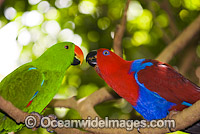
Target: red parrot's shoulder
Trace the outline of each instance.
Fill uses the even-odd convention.
[[[137,79],[139,83],[144,84],[145,87],[149,90],[155,92],[168,101],[178,104],[182,104],[184,102],[190,103],[192,104],[198,100],[200,99],[200,88],[189,80],[176,71],[173,67],[168,64],[155,60],[147,59],[140,59],[132,62],[131,69],[131,71],[135,72],[136,75],[134,75],[135,79]]]

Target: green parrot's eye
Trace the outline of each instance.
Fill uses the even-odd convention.
[[[64,47],[67,49],[70,47],[67,45]]]

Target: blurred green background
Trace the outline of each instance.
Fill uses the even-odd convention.
[[[124,0],[49,0],[45,1],[39,0],[0,0],[0,6],[0,74],[4,76],[11,72],[16,68],[21,65],[37,58],[49,47],[57,42],[68,41],[74,42],[76,45],[80,46],[86,56],[88,52],[94,49],[103,48],[112,49],[112,44],[116,25],[120,23],[126,1]],[[131,0],[129,7],[125,34],[122,41],[124,56],[125,60],[132,60],[142,58],[153,59],[157,57],[159,53],[183,31],[200,13],[200,0],[195,0]],[[75,96],[80,99],[89,95],[107,84],[101,80],[94,70],[85,62],[80,66],[72,67],[66,72],[66,76],[61,87],[59,93],[54,97],[63,99]],[[200,44],[198,40],[200,36],[198,35],[189,45],[172,59],[170,64],[191,80],[197,84],[199,83],[200,50]],[[143,119],[124,99],[118,99],[99,104],[94,108],[101,117],[108,116],[113,119]],[[47,108],[45,114],[55,113],[61,119],[79,119],[80,116],[74,109],[60,108],[53,109]],[[25,128],[17,133],[48,133],[43,129],[39,129],[34,132]],[[120,98],[111,90],[110,92],[117,98]]]

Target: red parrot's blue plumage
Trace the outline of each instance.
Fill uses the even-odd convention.
[[[128,61],[124,60],[109,50],[107,49],[100,49],[97,51],[93,51],[88,54],[86,59],[91,66],[95,67],[97,72],[106,82],[109,85],[122,97],[126,99],[144,118],[148,120],[165,118],[170,110],[176,110],[180,111],[185,108],[191,105],[200,99],[200,88],[187,79],[185,78],[169,65],[155,60],[139,59],[140,60]]]

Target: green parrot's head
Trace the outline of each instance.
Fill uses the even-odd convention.
[[[51,66],[57,66],[64,67],[62,66],[68,67],[70,65],[76,65],[81,64],[84,58],[82,50],[76,45],[70,42],[62,42],[54,45],[47,49],[36,61],[37,62],[41,62],[39,63],[44,65]]]

